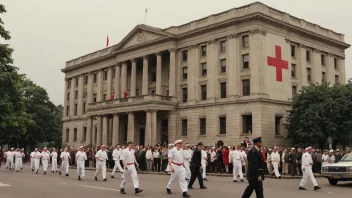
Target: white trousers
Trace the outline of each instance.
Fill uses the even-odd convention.
[[[243,180],[242,164],[240,160],[239,162],[234,162],[233,167],[233,180],[237,180],[239,174],[241,180]]]
[[[35,159],[34,158],[30,158],[31,165],[31,169],[34,170],[35,168]]]
[[[139,180],[138,178],[136,169],[134,164],[130,164],[132,165],[127,165],[127,170],[125,169],[123,173],[123,177],[120,187],[121,189],[125,189],[126,184],[129,176],[131,176],[132,181],[134,186],[134,188],[139,188]]]
[[[16,171],[22,168],[22,158],[18,158],[20,159],[16,159],[15,162],[15,169]]]
[[[97,161],[96,172],[95,171],[95,176],[96,178],[98,174],[101,170],[102,174],[104,180],[106,177],[106,162]]]
[[[113,177],[116,171],[117,168],[122,174],[124,172],[120,164],[120,160],[115,160],[115,165],[112,171],[111,177],[112,175]]]
[[[170,189],[171,189],[174,182],[177,176],[179,178],[179,182],[180,186],[182,192],[187,192],[188,190],[188,184],[185,179],[186,175],[186,173],[185,169],[182,165],[180,166],[173,164],[174,172],[173,174],[171,171],[171,177],[167,185],[167,188]]]
[[[60,168],[60,172],[66,171],[64,172],[67,174],[68,174],[69,166],[69,161],[62,161]]]
[[[190,179],[191,175],[190,166],[190,162],[189,161],[185,161],[184,164],[185,169],[186,173],[186,179]]]
[[[202,171],[202,176],[204,180],[206,177],[206,162],[207,161],[203,160],[202,159],[201,164],[203,168]]]
[[[42,159],[42,163],[44,172],[46,172],[48,167],[48,160],[46,159]]]
[[[277,177],[281,176],[280,175],[278,168],[278,162],[272,162],[272,165],[274,169],[275,176]]]
[[[85,175],[85,161],[77,161],[77,176],[84,177]]]
[[[52,160],[52,171],[56,172],[57,170],[57,160]]]
[[[37,173],[39,169],[40,159],[34,159],[34,162],[35,168],[34,168]]]
[[[11,159],[7,159],[6,162],[6,167],[9,167],[10,169],[14,169],[15,166],[13,162],[13,158]]]
[[[315,179],[313,174],[312,169],[311,167],[305,167],[305,170],[302,169],[303,177],[300,183],[300,187],[302,187],[306,184],[308,177],[310,178],[314,186],[318,186],[316,179]]]

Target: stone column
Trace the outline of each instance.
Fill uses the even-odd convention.
[[[151,138],[152,136],[151,145],[155,145],[157,142],[157,111],[153,111],[151,114],[152,116],[150,117],[152,117],[151,121],[152,125],[152,131]]]
[[[206,77],[208,81],[207,82],[207,99],[211,99],[214,101],[216,95],[215,92],[219,89],[215,86],[219,84],[217,77],[219,73],[218,66],[219,64],[218,53],[215,40],[209,40],[207,46],[207,75]],[[201,91],[199,84],[196,88],[198,91],[199,89],[198,93],[202,92]],[[198,94],[199,95],[196,95],[197,100],[200,100],[199,96],[202,94]],[[199,67],[200,69],[200,64]]]
[[[89,115],[87,122],[87,128],[86,141],[86,145],[91,145],[92,143],[92,130],[93,118],[90,116]]]
[[[145,146],[152,146],[152,111],[148,110],[147,112],[146,110],[146,121],[145,138]]]
[[[109,99],[111,94],[112,82],[112,68],[110,67],[108,68],[107,85],[107,99]]]
[[[92,103],[93,101],[93,83],[94,73],[90,72],[89,74],[88,72],[88,78],[87,93],[87,102],[88,100],[87,104],[88,102],[87,108],[89,107],[89,103]]]
[[[169,73],[169,96],[173,97],[174,96],[176,95],[176,48],[175,50],[174,48],[169,50],[170,54],[170,61],[169,68],[170,66]]]
[[[161,75],[162,59],[161,54],[159,51],[157,54],[156,52],[157,60],[156,75],[156,93],[157,95],[161,95],[162,94],[161,91]]]
[[[120,143],[119,136],[119,116],[118,114],[114,114],[113,120],[113,124],[112,139],[112,146],[114,146],[119,143]]]
[[[97,116],[97,138],[96,145],[101,145],[102,143],[102,125],[101,127],[102,121],[102,116]]]
[[[327,82],[331,83],[330,84],[330,86],[331,86],[335,84],[335,72],[334,63],[334,59],[332,54],[329,54],[327,57],[326,65],[326,69],[327,73],[326,72]]]
[[[299,78],[300,83],[297,91],[301,90],[303,86],[308,86],[307,73],[307,66],[306,55],[306,51],[305,46],[301,44],[300,47],[299,59],[298,72],[300,74],[296,76]]]
[[[124,91],[127,91],[127,63],[125,62],[123,62],[121,70],[121,98],[125,97],[124,96]]]
[[[323,67],[321,63],[321,51],[318,49],[313,49],[312,54],[312,61],[311,66],[312,64],[312,82],[318,83],[321,84],[322,82],[322,67]],[[326,62],[325,65],[327,65]]]
[[[168,116],[168,141],[174,141],[180,137],[181,135],[181,131],[178,129],[176,112],[174,111],[169,111]]]
[[[103,94],[103,79],[102,74],[103,76],[103,71],[101,70],[100,69],[97,75],[97,102],[101,102],[103,100],[102,96],[103,96],[102,92]]]
[[[127,142],[131,141],[134,142],[135,126],[135,119],[134,112],[128,112],[128,127],[127,138]]]
[[[84,79],[84,75],[80,75],[82,76],[79,76],[78,93],[78,115],[84,114],[83,109],[83,100],[84,88],[84,84],[83,86],[84,82],[83,83]]]
[[[149,82],[148,78],[149,74],[148,68],[149,70],[148,62],[148,58],[149,57],[145,56],[143,58],[143,69],[142,86],[142,95],[148,95],[149,90],[148,85],[149,87]]]
[[[239,75],[240,73],[240,68],[239,53],[239,46],[238,42],[237,35],[233,34],[234,35],[229,35],[227,38],[227,48],[226,52],[228,57],[227,62],[228,64],[226,69],[228,70],[228,78],[227,87],[228,93],[227,91],[228,96],[232,99],[238,98],[239,94],[239,85],[241,84]],[[220,90],[220,86],[219,84],[219,88]]]
[[[196,87],[198,86],[198,81],[200,73],[199,54],[200,56],[198,45],[194,45],[189,47],[188,58],[188,76],[187,80],[188,88],[187,86],[188,92],[188,102],[192,102],[191,101],[194,103],[196,99],[196,96],[198,96]],[[180,96],[181,100],[179,101],[182,101],[182,91]]]
[[[65,78],[65,82],[64,95],[64,106],[63,117],[66,117],[67,113],[66,115],[67,110],[67,106],[69,103],[67,99],[68,82],[67,78],[66,80]]]
[[[343,57],[339,57],[337,61],[337,69],[339,72],[339,83],[342,84],[346,84],[346,79],[347,81],[346,77],[345,62],[345,58]]]
[[[70,104],[69,102],[70,106],[69,104],[70,108],[70,116],[74,116],[74,112],[75,108],[74,109],[75,104],[74,106],[75,102],[75,79],[73,78],[71,78],[71,82],[70,95]]]
[[[130,93],[131,97],[135,97],[136,95],[136,59],[131,59],[132,64],[131,73],[131,91]]]
[[[115,99],[116,99],[120,98],[121,94],[120,92],[121,86],[121,80],[120,71],[120,67],[118,64],[115,68]]]
[[[108,141],[108,119],[107,115],[104,115],[103,117],[103,121],[102,136],[102,144],[107,145]]]

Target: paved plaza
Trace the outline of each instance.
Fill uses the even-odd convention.
[[[38,175],[30,171],[28,166],[26,165],[23,172],[11,172],[2,166],[0,169],[0,198],[52,198],[73,197],[77,198],[96,197],[131,197],[162,198],[169,197],[167,198],[181,197],[179,184],[176,182],[173,187],[173,194],[168,196],[164,190],[170,176],[162,175],[139,174],[140,186],[145,191],[138,195],[134,195],[133,183],[130,179],[126,189],[127,195],[120,195],[119,188],[121,180],[120,173],[115,174],[116,179],[109,178],[107,182],[103,182],[101,176],[99,176],[99,181],[94,181],[94,171],[86,171],[86,177],[81,181],[76,180],[76,170],[70,169],[70,177],[61,176],[50,173],[43,175],[42,166]],[[317,180],[322,189],[316,192],[312,190],[313,187],[310,181],[306,184],[307,191],[298,191],[299,179],[283,179],[279,180],[270,178],[264,181],[264,189],[265,197],[272,198],[278,197],[293,198],[306,198],[317,197],[322,198],[341,197],[349,197],[352,192],[352,182],[343,182],[335,186],[330,186],[325,178],[318,178]],[[230,177],[221,177],[209,176],[206,185],[209,188],[205,190],[200,190],[197,181],[193,189],[188,192],[192,197],[241,197],[243,191],[248,183],[233,183]],[[254,193],[251,197],[255,197]]]

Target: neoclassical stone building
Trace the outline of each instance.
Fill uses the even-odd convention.
[[[212,146],[219,140],[223,140],[225,144],[234,145],[240,143],[247,136],[262,136],[265,144],[282,146],[289,144],[284,126],[285,113],[290,106],[293,96],[304,86],[314,83],[328,82],[332,83],[345,83],[345,51],[350,45],[345,43],[343,35],[259,3],[242,6],[181,25],[162,29],[144,25],[138,25],[118,44],[66,62],[66,67],[61,71],[65,73],[65,89],[62,144],[75,145],[113,145],[133,141],[137,144],[148,145],[180,139],[192,144],[200,141]]]

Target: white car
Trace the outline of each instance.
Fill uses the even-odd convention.
[[[328,179],[330,184],[332,185],[336,185],[338,182],[339,181],[352,181],[352,153],[351,153],[344,155],[340,162],[332,164],[329,164],[322,167],[322,173],[321,175]]]

